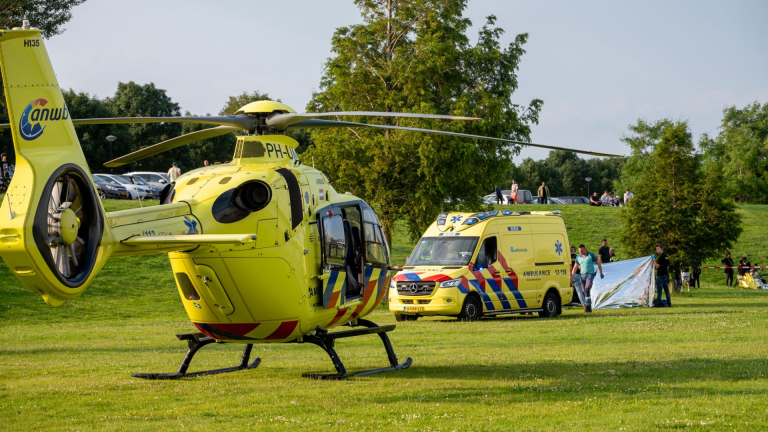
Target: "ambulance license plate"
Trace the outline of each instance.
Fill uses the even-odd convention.
[[[405,307],[405,312],[422,312],[424,311],[424,307],[416,307],[412,306],[410,307]]]

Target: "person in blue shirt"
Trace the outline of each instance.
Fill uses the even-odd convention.
[[[579,253],[576,257],[576,263],[573,267],[572,272],[572,278],[576,273],[577,267],[580,272],[582,289],[584,294],[584,308],[587,313],[592,313],[591,290],[596,273],[596,268],[599,269],[601,279],[604,278],[602,267],[602,261],[595,254],[588,251],[584,244],[579,244]]]

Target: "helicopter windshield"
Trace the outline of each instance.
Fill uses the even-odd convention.
[[[478,241],[478,237],[427,237],[421,239],[406,265],[411,266],[436,265],[467,265],[470,261]]]

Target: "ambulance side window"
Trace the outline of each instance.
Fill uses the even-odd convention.
[[[326,264],[341,266],[345,265],[346,249],[346,237],[344,231],[342,218],[339,214],[335,216],[329,217],[323,219],[323,245]]]
[[[497,239],[494,235],[493,237],[489,237],[484,240],[480,248],[476,262],[478,267],[482,268],[486,268],[491,265],[497,261],[497,256],[498,250],[497,243]]]

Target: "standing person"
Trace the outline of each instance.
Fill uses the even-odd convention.
[[[662,306],[662,287],[667,297],[667,307],[671,307],[671,300],[669,288],[669,272],[668,274],[669,261],[667,256],[664,252],[662,244],[657,244],[656,249],[656,255],[652,256],[656,270],[656,281],[657,300],[659,305]]]
[[[691,284],[692,288],[700,288],[700,277],[702,269],[701,268],[701,261],[696,258],[692,259]]]
[[[542,182],[541,186],[538,189],[539,203],[542,204],[547,204],[547,201],[550,196],[550,193],[548,187],[547,187],[545,182]]]
[[[733,285],[733,266],[734,264],[730,252],[727,252],[726,257],[719,262],[725,266],[726,266],[725,273],[725,283],[727,287],[731,288]]]
[[[577,250],[575,246],[570,246],[571,262],[571,271],[572,275],[571,277],[572,285],[574,289],[574,295],[572,298],[572,302],[576,302],[577,299],[581,305],[585,305],[585,297],[581,280],[580,270],[576,264]]]
[[[633,199],[634,195],[630,190],[631,189],[626,189],[624,196],[624,204],[625,206],[629,205],[629,202]]]
[[[608,246],[606,238],[602,239],[601,246],[598,251],[598,255],[600,256],[602,263],[606,263],[610,262],[610,249]]]
[[[689,267],[685,266],[681,269],[681,278],[682,284],[680,288],[680,292],[682,292],[683,288],[684,285],[688,292],[690,291],[690,271]]]
[[[497,204],[503,204],[503,196],[501,188],[497,185],[495,187],[495,192],[496,196]]]
[[[584,244],[579,244],[579,255],[576,256],[576,263],[572,270],[572,278],[576,273],[577,268],[580,272],[582,288],[584,293],[584,308],[586,313],[592,312],[591,291],[593,283],[596,274],[595,263],[599,269],[601,279],[604,277],[601,260],[592,253],[587,250]]]
[[[176,179],[181,175],[181,171],[180,170],[177,166],[177,162],[172,162],[172,167],[168,170],[167,175],[171,182],[175,182]]]
[[[510,196],[510,204],[518,204],[517,199],[518,188],[519,188],[518,184],[517,184],[515,179],[512,179],[511,191]]]

